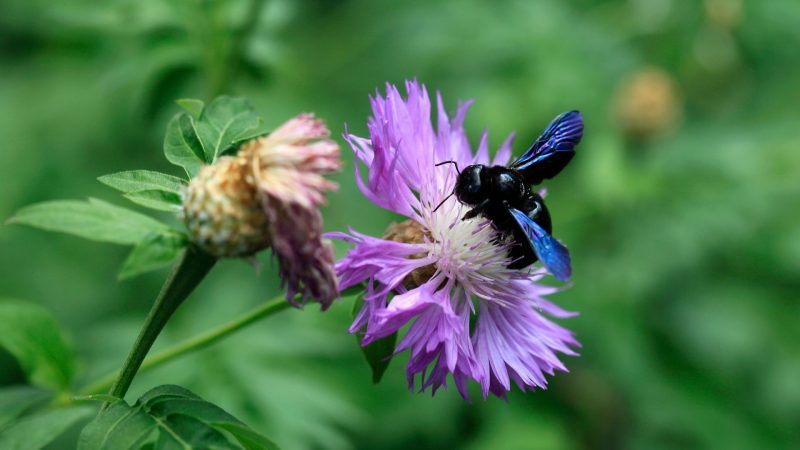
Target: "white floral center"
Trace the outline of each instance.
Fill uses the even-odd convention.
[[[461,219],[468,209],[454,199],[450,199],[435,212],[428,210],[422,215],[426,218],[424,226],[429,230],[432,241],[427,244],[429,255],[436,259],[436,265],[439,271],[447,277],[456,281],[470,292],[485,300],[498,301],[497,291],[504,290],[510,280],[528,277],[527,272],[509,269],[508,244],[497,242],[498,233],[487,219],[482,217],[466,220]]]

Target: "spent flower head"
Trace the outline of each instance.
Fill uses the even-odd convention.
[[[330,245],[322,236],[322,220],[319,208],[325,201],[325,192],[337,187],[323,176],[340,168],[339,146],[328,138],[329,132],[324,123],[310,114],[301,114],[282,125],[267,136],[254,139],[242,145],[235,156],[222,156],[212,165],[204,166],[190,182],[185,192],[182,215],[193,242],[212,255],[219,257],[246,257],[270,247],[279,262],[281,276],[287,287],[287,298],[293,300],[298,293],[304,301],[309,298],[317,299],[325,310],[338,295],[336,277],[333,271],[333,254]]]
[[[426,89],[415,81],[406,82],[407,97],[403,97],[395,86],[387,85],[385,98],[378,93],[370,99],[373,115],[368,119],[369,139],[348,134],[344,135],[359,161],[369,168],[365,183],[356,164],[356,180],[362,193],[379,206],[409,218],[390,227],[381,239],[356,232],[331,234],[354,245],[336,266],[342,290],[363,282],[366,286],[363,305],[349,331],[364,331],[362,346],[391,335],[410,322],[410,326],[394,352],[410,351],[410,358],[406,367],[409,387],[413,389],[418,377],[420,390],[431,387],[433,393],[446,383],[450,373],[460,394],[468,399],[467,386],[469,379],[479,382],[485,398],[490,392],[503,398],[513,382],[522,390],[547,387],[546,375],[566,369],[557,354],[575,355],[574,348],[579,346],[572,333],[547,317],[566,318],[574,315],[545,299],[558,289],[539,283],[547,271],[509,269],[509,245],[484,217],[462,220],[466,210],[454,197],[444,200],[453,190],[457,173],[448,167],[434,167],[441,161],[455,161],[461,168],[472,164],[506,165],[510,157],[513,135],[508,138],[490,161],[487,134],[483,134],[474,154],[462,127],[470,102],[461,104],[452,120],[446,113],[441,98],[437,93],[437,128],[432,125],[430,100]]]

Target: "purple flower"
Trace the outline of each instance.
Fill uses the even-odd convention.
[[[463,167],[473,164],[506,164],[510,158],[513,135],[507,139],[490,162],[486,132],[482,135],[476,154],[471,149],[462,124],[471,101],[460,105],[454,118],[449,118],[437,93],[437,129],[432,126],[430,101],[426,88],[415,81],[406,82],[407,99],[402,97],[395,86],[387,85],[385,98],[378,93],[371,100],[373,116],[368,119],[369,139],[345,134],[358,160],[369,168],[365,183],[356,164],[356,180],[362,193],[379,206],[407,217],[405,222],[393,225],[381,239],[354,232],[331,234],[355,245],[336,265],[341,290],[363,282],[366,286],[364,304],[349,331],[365,330],[362,346],[387,336],[412,322],[395,352],[410,351],[407,367],[408,386],[413,389],[418,378],[420,389],[446,387],[449,373],[461,395],[468,400],[467,385],[471,378],[480,384],[485,398],[490,392],[503,398],[513,382],[522,390],[547,387],[545,375],[566,369],[557,354],[576,355],[572,348],[580,346],[570,331],[549,320],[546,316],[561,318],[574,316],[544,298],[558,289],[539,283],[546,270],[509,270],[508,242],[500,242],[490,222],[482,217],[461,221],[466,209],[451,196],[436,212],[432,211],[453,189],[457,173],[450,166],[434,167],[437,162],[453,160]]]

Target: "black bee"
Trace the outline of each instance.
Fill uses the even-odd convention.
[[[556,278],[562,281],[568,280],[572,272],[568,249],[551,236],[552,228],[551,218],[541,196],[531,190],[530,186],[555,176],[570,162],[583,135],[583,118],[577,110],[561,114],[555,118],[525,153],[507,167],[501,166],[470,165],[459,173],[453,193],[461,203],[473,207],[464,215],[463,220],[482,215],[491,221],[494,227],[504,236],[513,236],[515,243],[508,252],[512,260],[508,268],[517,269],[525,268],[539,259]],[[458,165],[453,161],[446,161],[436,165],[452,163]]]

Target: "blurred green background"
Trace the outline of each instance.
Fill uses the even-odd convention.
[[[467,404],[452,390],[432,397],[408,392],[403,371],[405,354],[393,362],[382,384],[372,386],[368,368],[347,329],[351,304],[340,303],[323,315],[315,305],[260,322],[219,345],[138,377],[129,398],[161,383],[180,383],[232,412],[288,449],[570,449],[593,448],[654,449],[741,449],[800,448],[800,150],[800,26],[800,3],[795,0],[433,1],[350,1],[2,0],[0,12],[0,218],[25,205],[49,199],[97,197],[123,205],[125,200],[94,180],[97,176],[126,169],[146,168],[179,174],[163,157],[161,146],[167,119],[179,110],[172,100],[183,97],[210,99],[221,93],[249,96],[272,126],[301,111],[313,111],[327,120],[337,139],[346,122],[354,133],[365,135],[369,94],[384,84],[414,77],[442,93],[451,112],[460,98],[477,100],[466,123],[474,143],[485,126],[495,149],[509,132],[518,131],[517,154],[557,112],[575,108],[585,112],[586,136],[570,168],[548,185],[557,236],[570,246],[575,266],[574,287],[554,297],[557,303],[582,315],[565,322],[583,343],[582,356],[565,361],[572,372],[554,377],[548,390]],[[46,305],[67,331],[80,359],[79,380],[86,383],[119,366],[167,271],[117,283],[115,271],[129,250],[15,226],[0,228],[0,294]],[[244,261],[224,262],[179,312],[156,345],[161,348],[233,317],[279,292],[274,265],[266,258],[258,276]],[[325,213],[327,231],[349,227],[379,235],[394,217],[363,200],[353,183],[351,152],[342,149],[346,165]],[[0,385],[24,382],[23,373],[9,355],[0,354]]]

